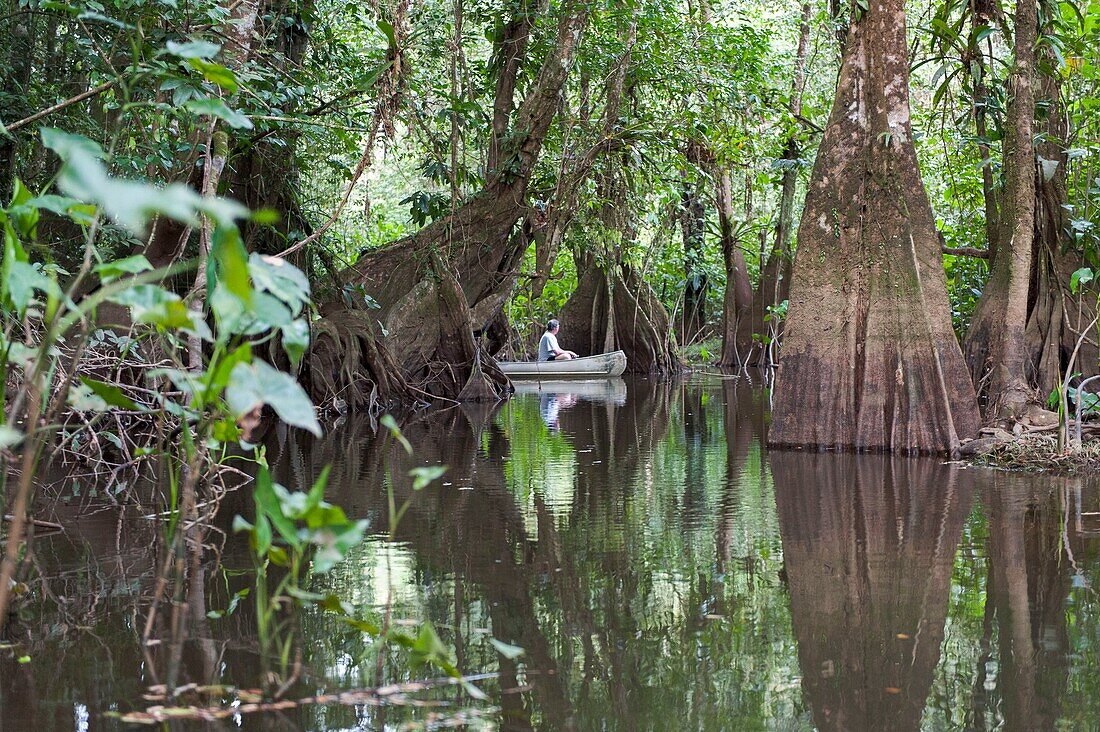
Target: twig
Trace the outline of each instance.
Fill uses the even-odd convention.
[[[7,130],[10,132],[37,121],[53,113],[61,110],[86,99],[100,94],[115,86],[119,82],[116,80],[112,80],[81,93],[69,99],[42,110],[22,119],[7,125]]]

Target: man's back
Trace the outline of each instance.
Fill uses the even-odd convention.
[[[548,331],[543,334],[538,347],[538,361],[544,361],[550,360],[560,349],[555,335]]]

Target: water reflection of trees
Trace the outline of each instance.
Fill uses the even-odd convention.
[[[995,695],[976,694],[971,723],[977,727],[991,727],[1000,722],[1009,730],[1052,730],[1063,715],[1062,700],[1066,691],[1071,650],[1067,624],[1067,605],[1074,573],[1071,556],[1084,557],[1084,546],[1065,509],[1064,494],[1072,479],[1037,479],[1024,476],[998,476],[981,493],[988,515],[988,563],[986,629],[982,644],[989,649],[988,658],[996,660]],[[990,642],[994,625],[996,632],[996,646]]]
[[[970,491],[960,486],[955,469],[934,462],[864,456],[773,453],[771,459],[794,628],[803,678],[802,684],[817,729],[856,730],[873,729],[918,730],[939,657],[947,612],[953,559],[970,503]]]
[[[530,686],[527,692],[495,695],[502,708],[501,724],[510,729],[588,727],[602,723],[625,729],[663,727],[671,720],[706,727],[761,719],[773,692],[766,651],[778,647],[769,630],[777,622],[786,623],[775,562],[766,577],[754,536],[769,522],[743,515],[745,491],[754,503],[770,507],[770,488],[760,473],[759,440],[762,412],[758,394],[728,382],[730,411],[723,411],[724,396],[712,385],[706,398],[700,386],[642,385],[622,407],[582,400],[559,414],[559,434],[548,433],[534,402],[513,404],[494,416],[454,410],[411,418],[402,428],[417,452],[410,458],[396,445],[347,448],[347,438],[311,447],[311,464],[337,463],[330,484],[333,499],[382,526],[386,494],[370,486],[387,471],[399,502],[412,497],[412,506],[398,530],[398,541],[413,552],[417,585],[426,589],[421,606],[438,626],[449,625],[464,668],[500,670],[497,692]],[[559,464],[573,476],[569,495],[544,491],[545,471],[523,453],[554,439],[568,448]],[[445,480],[452,485],[414,494],[405,473],[414,465],[439,462],[450,466]],[[490,626],[495,637],[526,649],[516,663],[494,653],[471,629]],[[737,435],[727,456],[724,432]]]

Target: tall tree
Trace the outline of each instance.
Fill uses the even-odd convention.
[[[1027,321],[1029,284],[1032,269],[1035,219],[1035,150],[1033,138],[1035,103],[1035,47],[1038,31],[1037,0],[1021,0],[1016,6],[1015,57],[1009,85],[1010,99],[1005,127],[1005,149],[1004,154],[1005,188],[1001,204],[1000,224],[990,278],[967,337],[966,352],[972,375],[977,383],[983,383],[986,372],[990,375],[987,412],[1015,414],[1033,398],[1034,392],[1029,385],[1028,360],[1025,331]]]
[[[1015,60],[1010,81],[1004,152],[1005,188],[985,193],[991,270],[964,341],[964,352],[975,383],[988,398],[987,418],[1019,417],[1029,403],[1041,399],[1060,384],[1070,356],[1095,309],[1084,304],[1067,307],[1073,296],[1068,287],[1073,272],[1086,264],[1082,250],[1068,238],[1067,194],[1067,149],[1070,133],[1057,59],[1049,48],[1038,44],[1037,9],[1030,0],[1016,6]],[[1084,340],[1074,370],[1089,375],[1097,373],[1097,345],[1090,339]],[[1055,32],[1053,27],[1045,26],[1044,33]]]
[[[526,96],[514,114],[497,167],[489,170],[485,188],[459,204],[451,214],[439,219],[414,234],[361,257],[346,275],[349,281],[361,285],[380,307],[374,315],[383,325],[396,361],[409,379],[434,394],[456,397],[469,385],[475,394],[486,398],[495,390],[483,381],[478,350],[470,333],[488,326],[502,309],[518,274],[518,264],[530,241],[530,224],[516,226],[530,214],[527,199],[529,181],[560,103],[559,95],[569,73],[588,14],[583,2],[569,0],[552,14],[557,18],[557,36]],[[514,85],[499,85],[498,94],[514,94]],[[496,100],[496,109],[511,108],[511,100]],[[504,378],[497,373],[495,380],[500,384]]]
[[[865,12],[857,8],[845,44],[834,106],[816,161],[799,230],[787,325],[776,383],[771,441],[776,444],[910,452],[949,452],[978,428],[978,412],[973,387],[952,328],[938,234],[919,170],[912,138],[909,102],[909,72],[903,0],[873,1]]]

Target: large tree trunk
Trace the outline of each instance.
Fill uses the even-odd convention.
[[[1041,165],[1030,164],[1018,157],[1009,172],[1011,179],[1029,172],[1033,179],[1033,205],[1029,213],[1033,221],[1028,292],[1025,299],[1026,323],[1023,333],[1024,369],[1028,395],[1042,399],[1060,384],[1075,346],[1095,314],[1095,307],[1086,303],[1079,308],[1068,286],[1073,271],[1086,265],[1082,253],[1067,240],[1067,157],[1064,150],[1068,134],[1068,123],[1061,100],[1060,79],[1037,73],[1034,80],[1037,95],[1032,100],[1032,115],[1042,100],[1045,117],[1039,125],[1042,136],[1031,157],[1046,161]],[[1012,416],[1010,404],[1007,416],[994,391],[995,345],[1007,335],[1005,322],[1010,280],[1005,272],[1016,265],[1010,222],[1021,214],[1014,203],[1017,199],[1006,188],[1003,209],[993,195],[993,211],[987,206],[986,216],[994,221],[986,228],[996,232],[989,245],[993,269],[973,317],[963,348],[979,391],[989,391],[988,417]],[[1098,352],[1095,340],[1085,339],[1073,370],[1087,376],[1098,374]],[[1011,100],[1013,118],[1018,117],[1019,94]],[[995,226],[1003,217],[1004,226]]]
[[[566,233],[576,214],[581,190],[599,159],[622,147],[620,110],[633,50],[637,37],[637,19],[640,11],[636,8],[623,35],[624,51],[613,73],[609,76],[605,86],[605,101],[599,129],[595,131],[597,140],[570,166],[566,164],[574,155],[563,155],[562,165],[553,197],[545,214],[545,223],[535,230],[535,276],[532,283],[531,300],[540,297],[549,278]],[[580,121],[587,127],[587,118]]]
[[[576,253],[575,257],[579,284],[563,308],[561,315],[565,342],[582,356],[623,349],[627,358],[627,369],[632,373],[654,373],[667,374],[682,370],[684,366],[677,355],[669,315],[653,291],[640,275],[627,264],[602,262],[595,255]]]
[[[739,347],[738,332],[743,320],[747,318],[754,299],[752,286],[748,274],[743,251],[734,229],[733,195],[731,175],[728,168],[723,168],[718,175],[716,200],[717,204],[722,252],[726,278],[723,306],[722,331],[722,352],[718,365],[726,367],[737,368],[744,366],[752,347]]]
[[[678,324],[681,342],[686,344],[694,341],[706,322],[706,300],[709,282],[704,267],[705,251],[706,213],[701,184],[690,179],[689,172],[684,171],[682,175],[680,221],[683,239],[683,255],[684,283],[683,300]],[[707,154],[701,143],[691,141],[685,158],[698,170]]]
[[[528,182],[559,104],[559,95],[572,63],[587,14],[577,2],[564,7],[559,21],[556,46],[547,55],[534,86],[519,109],[503,160],[512,161],[491,172],[485,189],[464,201],[452,214],[391,245],[365,255],[346,273],[347,281],[362,285],[380,308],[374,313],[388,334],[386,344],[410,377],[442,366],[455,374],[448,383],[461,385],[475,370],[475,363],[450,360],[456,353],[439,347],[457,340],[472,341],[472,332],[487,327],[495,319],[518,274],[518,267],[530,239],[514,235],[515,226],[528,212],[526,203]],[[449,301],[449,293],[440,293],[439,267],[453,274],[473,320],[462,323],[440,310],[440,305]],[[432,252],[441,252],[441,266],[432,266]],[[458,394],[448,389],[438,394],[453,398]]]
[[[908,61],[903,0],[876,1],[848,33],[832,114],[817,159],[800,227],[788,316],[775,394],[771,440],[776,445],[909,452],[949,452],[978,428],[978,412],[972,384],[952,329],[938,234],[921,178],[912,141],[908,96]]]
[[[966,358],[974,382],[988,399],[986,409],[988,415],[1016,416],[1036,395],[1029,381],[1029,356],[1025,336],[1028,313],[1028,295],[1034,257],[1035,211],[1035,150],[1033,140],[1033,122],[1035,110],[1035,48],[1038,18],[1036,0],[1021,0],[1016,11],[1015,61],[1010,81],[1004,157],[1005,189],[999,216],[1001,225],[989,280],[977,307],[965,345]]]

